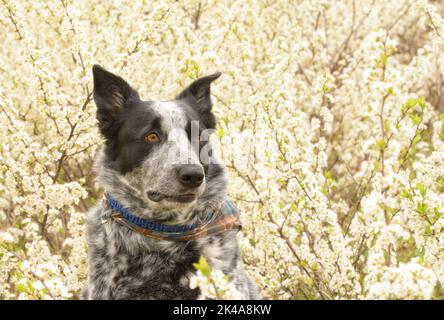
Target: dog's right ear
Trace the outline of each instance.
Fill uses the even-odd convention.
[[[97,117],[99,124],[99,128],[102,134],[106,137],[110,137],[111,133],[111,129],[113,124],[123,110],[131,94],[137,94],[125,80],[120,77],[109,72],[100,66],[95,64],[92,69],[94,81],[94,100],[97,106]]]

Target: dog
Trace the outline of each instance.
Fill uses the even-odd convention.
[[[88,279],[81,295],[83,299],[197,299],[200,295],[200,288],[190,289],[190,278],[197,272],[192,263],[197,263],[202,255],[212,268],[220,270],[229,277],[243,299],[258,299],[258,288],[243,269],[240,252],[236,239],[236,234],[240,227],[237,211],[233,205],[226,197],[227,178],[224,168],[215,159],[207,136],[216,128],[216,120],[213,112],[209,85],[221,76],[221,72],[196,79],[172,101],[142,101],[139,94],[123,79],[98,65],[93,65],[94,88],[93,95],[97,110],[98,127],[105,141],[95,162],[98,183],[105,191],[106,197],[89,212],[87,217]]]

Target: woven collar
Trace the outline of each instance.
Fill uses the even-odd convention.
[[[138,233],[148,237],[160,240],[186,241],[193,240],[212,234],[218,234],[230,230],[242,228],[239,218],[238,211],[228,199],[224,201],[220,209],[212,213],[207,221],[202,224],[180,225],[168,225],[162,224],[135,216],[128,209],[123,206],[109,194],[105,194],[104,203],[112,210],[103,210],[102,219],[102,224],[111,219],[121,224]]]

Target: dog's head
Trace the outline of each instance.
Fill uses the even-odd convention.
[[[142,100],[137,92],[125,80],[96,65],[93,67],[94,85],[94,99],[97,106],[97,117],[100,131],[106,140],[103,157],[107,167],[123,177],[153,210],[181,210],[194,207],[197,203],[211,193],[210,187],[215,179],[222,181],[223,170],[215,161],[208,139],[211,132],[215,129],[216,121],[212,111],[212,102],[210,96],[210,84],[222,74],[216,73],[196,80],[173,100],[164,102]]]

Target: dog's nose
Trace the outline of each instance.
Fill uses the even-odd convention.
[[[189,188],[195,188],[201,185],[204,179],[204,175],[203,171],[201,167],[197,165],[187,165],[180,167],[178,171],[178,178],[181,184],[186,187]]]

